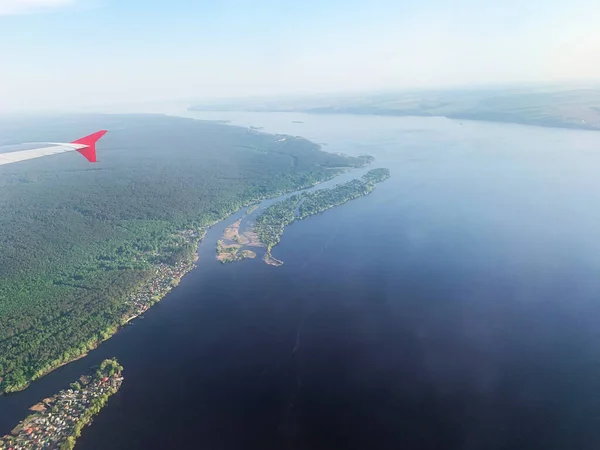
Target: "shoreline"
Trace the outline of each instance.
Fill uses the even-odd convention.
[[[256,235],[260,243],[268,249],[262,259],[266,264],[278,267],[285,263],[274,257],[271,252],[273,248],[279,244],[286,228],[298,221],[343,205],[348,202],[368,195],[375,189],[377,184],[387,180],[390,176],[390,169],[382,168],[370,170],[360,178],[329,188],[319,190],[309,193],[304,193],[298,196],[293,196],[272,205],[258,216],[252,230]]]
[[[107,403],[109,398],[118,392],[124,379],[122,375],[123,368],[115,358],[105,360],[98,366],[82,375],[68,387],[49,397],[42,399],[28,409],[34,412],[23,419],[7,434],[0,437],[0,450],[7,449],[23,449],[32,450],[40,448],[73,449],[83,428],[90,425],[94,416],[98,414]]]
[[[600,127],[581,125],[577,123],[567,124],[545,124],[521,121],[505,120],[495,119],[497,120],[475,118],[470,116],[454,115],[447,115],[421,114],[416,113],[408,114],[392,114],[372,112],[365,113],[342,111],[316,111],[303,109],[281,110],[271,110],[249,109],[240,108],[238,109],[220,109],[216,108],[208,109],[194,109],[193,105],[188,107],[185,111],[189,113],[221,113],[244,112],[254,114],[303,114],[309,116],[346,116],[369,117],[398,118],[440,118],[455,121],[497,124],[514,125],[539,128],[565,130],[595,132],[600,132]],[[183,117],[187,118],[190,116],[170,112],[164,114],[175,117]],[[228,121],[232,126],[241,126],[233,123]],[[203,119],[194,119],[197,120],[205,120]]]
[[[85,346],[85,351],[77,355],[55,364],[49,363],[49,367],[35,375],[23,385],[8,390],[0,391],[0,397],[19,393],[26,390],[35,381],[62,367],[87,356],[89,352],[97,348],[116,334],[119,330],[139,317],[155,304],[163,300],[172,289],[177,286],[183,277],[197,267],[198,255],[198,248],[209,229],[233,216],[246,208],[258,208],[261,203],[313,188],[338,177],[353,170],[363,168],[369,164],[358,167],[348,167],[320,181],[288,191],[280,192],[239,208],[223,217],[207,224],[199,229],[189,229],[180,231],[182,237],[186,237],[186,244],[195,246],[194,257],[184,263],[188,267],[178,267],[179,272],[169,280],[172,285],[163,292],[156,295],[152,301],[147,302],[147,306],[126,317],[122,317],[108,329],[103,331],[101,339],[91,339],[81,344]],[[135,297],[147,285],[157,281],[161,277],[151,277],[136,288],[131,297]],[[166,268],[174,269],[180,263],[176,263]],[[153,269],[161,268],[160,264]]]
[[[282,266],[284,263],[283,261],[276,258],[270,252],[265,253],[263,260],[267,265],[275,266],[276,267]]]
[[[112,325],[110,334],[108,333],[100,339],[89,341],[86,347],[86,351],[59,364],[53,365],[28,381],[23,387],[6,392],[0,393],[0,396],[8,396],[25,390],[35,381],[54,371],[75,361],[82,359],[87,356],[89,352],[97,348],[104,342],[108,340],[116,334],[125,326],[135,319],[139,317],[155,304],[163,300],[166,296],[180,281],[183,277],[196,267],[198,259],[197,250],[194,257],[191,261],[184,263],[176,263],[172,265],[164,265],[160,264],[153,268],[157,271],[161,268],[180,270],[173,277],[171,273],[166,277],[157,276],[151,277],[146,281],[138,286],[135,291],[129,298],[134,302],[144,288],[157,283],[169,281],[171,286],[165,288],[164,292],[160,293],[154,298],[146,302],[132,315],[127,318],[123,317],[117,322]],[[186,243],[195,245],[196,249],[204,235],[197,238],[192,238]],[[126,299],[125,304],[129,302]]]

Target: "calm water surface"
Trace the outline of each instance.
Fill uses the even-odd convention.
[[[600,133],[437,119],[234,113],[197,113],[194,118],[225,119],[246,126],[264,126],[264,131],[300,135],[324,144],[327,151],[375,155],[375,167],[389,167],[393,176],[368,196],[289,227],[273,253],[286,264],[276,269],[257,260],[222,266],[214,260],[214,245],[224,227],[239,218],[239,214],[212,228],[200,247],[200,265],[163,302],[82,360],[65,367],[34,383],[28,391],[0,399],[0,431],[6,431],[24,416],[27,407],[76,378],[86,368],[107,356],[117,356],[125,368],[126,382],[78,442],[79,450],[174,448],[223,449],[596,449],[600,447],[600,182]]]

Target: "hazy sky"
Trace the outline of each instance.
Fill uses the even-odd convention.
[[[600,1],[596,0],[233,0],[0,0],[0,110],[55,108],[62,109],[80,105],[290,93],[333,92],[425,86],[443,86],[505,82],[600,79]]]

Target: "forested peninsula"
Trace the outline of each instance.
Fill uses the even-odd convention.
[[[156,115],[69,115],[56,117],[0,120],[0,145],[42,141],[68,141],[101,127],[110,131],[98,147],[99,162],[93,165],[71,153],[0,167],[0,368],[0,394],[24,389],[28,383],[55,368],[82,355],[109,337],[123,324],[162,297],[192,265],[198,241],[209,226],[238,210],[266,198],[301,189],[332,178],[346,170],[364,165],[368,160],[323,152],[318,145],[302,138],[264,134],[258,131],[216,123]]]
[[[301,220],[347,202],[353,199],[367,195],[375,189],[376,184],[389,178],[390,174],[389,170],[384,168],[371,170],[361,177],[328,189],[322,189],[292,196],[269,207],[257,217],[254,230],[260,241],[267,249],[266,261],[274,260],[279,263],[271,257],[270,253],[273,247],[279,243],[285,227],[297,220]]]

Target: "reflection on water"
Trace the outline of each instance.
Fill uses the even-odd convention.
[[[227,120],[247,126],[263,126],[265,131],[299,135],[328,144],[326,150],[377,156],[376,167],[390,167],[393,176],[368,196],[290,226],[273,253],[286,264],[276,269],[254,259],[223,266],[214,261],[214,243],[225,227],[240,217],[234,216],[211,230],[200,248],[200,265],[169,297],[86,358],[49,375],[23,393],[0,400],[0,411],[13,411],[11,403],[33,404],[41,394],[107,355],[116,355],[125,367],[126,380],[122,388],[80,440],[79,449],[185,448],[256,449],[406,448],[415,449],[596,449],[600,444],[600,340],[597,326],[600,258],[600,188],[596,171],[600,164],[600,134],[589,132],[419,118],[335,117],[289,114],[203,113],[196,117]]]

